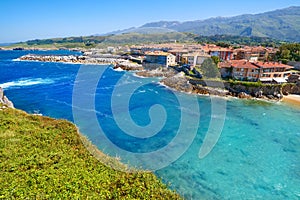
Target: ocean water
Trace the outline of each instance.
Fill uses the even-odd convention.
[[[158,79],[148,79],[137,77],[132,73],[120,71],[114,71],[110,66],[89,66],[58,63],[28,62],[14,60],[20,56],[28,53],[47,54],[77,54],[76,52],[62,51],[0,51],[0,87],[4,87],[6,95],[13,101],[16,108],[22,109],[30,113],[35,113],[57,118],[72,120],[88,138],[103,151],[108,154],[119,157],[124,162],[136,167],[153,170],[170,188],[174,189],[187,199],[300,199],[300,112],[299,108],[281,103],[271,103],[262,101],[214,98],[185,94],[173,91],[157,83]],[[203,146],[209,153],[204,156],[200,153]]]

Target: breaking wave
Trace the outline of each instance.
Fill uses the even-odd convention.
[[[0,87],[4,89],[6,89],[16,87],[23,87],[35,85],[46,84],[50,84],[54,83],[54,80],[50,79],[34,78],[32,79],[21,79],[14,81],[12,81],[0,84]]]

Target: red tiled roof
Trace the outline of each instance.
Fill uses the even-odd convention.
[[[255,65],[261,68],[282,68],[289,69],[294,68],[288,65],[283,64],[278,62],[262,62],[258,61],[260,62],[254,62],[254,66]]]
[[[220,62],[219,64],[219,68],[230,68],[231,67],[231,63],[229,62]]]
[[[202,49],[207,52],[211,51],[214,52],[218,52],[216,51],[221,52],[232,52],[234,51],[230,48],[226,48],[214,45],[208,44],[204,45],[206,46],[202,46]]]
[[[155,52],[151,51],[147,51],[149,52],[145,52],[145,55],[154,56],[169,56],[170,54],[170,53],[159,51],[153,51]]]
[[[288,65],[282,64],[278,62],[259,62],[261,61],[255,62],[250,62],[246,60],[232,60],[228,62],[223,62],[219,64],[219,67],[222,68],[227,68],[231,67],[236,68],[249,68],[253,69],[260,68],[282,68],[289,69],[294,68]]]
[[[246,60],[231,60],[230,63],[231,61],[231,66],[234,68],[247,68],[254,69],[258,68],[257,66],[253,65],[254,64]]]
[[[216,52],[233,52],[233,50],[229,48],[215,47],[213,48],[209,48],[209,51]]]

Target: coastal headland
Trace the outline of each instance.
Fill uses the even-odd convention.
[[[181,199],[181,197],[173,191],[169,190],[153,173],[139,170],[126,170],[127,166],[123,164],[116,158],[110,157],[101,152],[86,138],[80,133],[75,125],[65,120],[60,120],[42,116],[28,114],[18,109],[12,109],[12,103],[5,97],[0,87],[0,144],[1,148],[0,165],[0,198],[5,199],[74,199],[72,198],[84,199]]]

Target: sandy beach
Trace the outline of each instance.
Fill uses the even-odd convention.
[[[287,95],[289,96],[284,96],[282,100],[284,102],[295,105],[300,106],[300,95]]]

